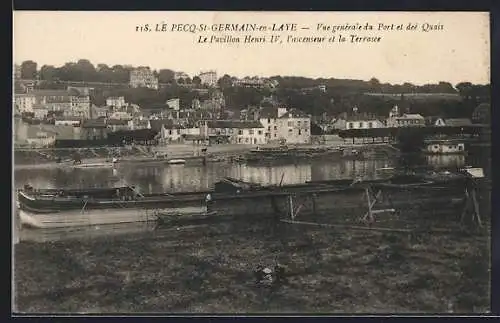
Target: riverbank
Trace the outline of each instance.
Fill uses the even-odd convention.
[[[66,168],[72,166],[69,164],[60,164],[56,163],[56,158],[59,157],[64,160],[69,160],[77,151],[85,163],[102,163],[110,160],[114,156],[118,156],[120,163],[132,163],[136,162],[157,163],[165,163],[169,159],[184,159],[189,162],[190,161],[202,163],[203,158],[206,158],[206,162],[218,162],[225,161],[244,160],[243,156],[251,150],[257,147],[273,147],[270,145],[262,145],[258,146],[254,145],[230,144],[208,146],[177,144],[173,144],[165,146],[144,147],[140,146],[121,148],[103,148],[75,149],[31,150],[15,151],[14,166],[15,170],[28,169]],[[303,145],[299,147],[306,147],[312,150],[324,150],[332,147],[321,145]],[[166,158],[157,159],[155,155],[166,156]]]
[[[322,313],[446,313],[485,312],[489,307],[489,240],[487,235],[482,236],[460,233],[426,235],[412,238],[405,235],[391,233],[341,230],[311,226],[264,223],[232,222],[216,224],[206,227],[185,227],[173,230],[155,230],[147,233],[43,243],[21,242],[15,246],[15,310],[27,313],[54,312],[92,312],[235,313],[296,313],[301,312]],[[275,289],[254,286],[252,272],[259,263],[272,267],[276,260],[287,267],[289,284]]]

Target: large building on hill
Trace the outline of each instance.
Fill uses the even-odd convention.
[[[69,117],[90,118],[90,99],[89,95],[83,94],[75,89],[70,89],[68,90],[34,90],[28,93],[22,94],[16,94],[14,98],[15,110],[20,113],[35,113],[35,109],[40,117],[40,111],[45,110],[48,112],[62,112],[64,116]]]
[[[212,87],[217,85],[218,80],[216,71],[212,71],[214,70],[211,71],[203,72],[198,75],[201,81],[201,84],[207,85]]]
[[[133,88],[143,87],[153,89],[158,89],[159,85],[158,82],[158,78],[154,74],[149,67],[140,67],[130,71],[130,86]]]

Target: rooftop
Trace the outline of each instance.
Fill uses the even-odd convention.
[[[293,118],[309,118],[309,115],[308,115],[302,111],[297,109],[292,109],[288,111],[285,114],[280,117],[280,119]]]
[[[275,107],[262,107],[260,110],[260,118],[270,118],[274,119],[278,117],[278,109]]]
[[[460,127],[463,126],[468,126],[472,125],[472,123],[470,119],[466,118],[447,118],[449,119],[444,119],[445,125],[448,126]]]
[[[92,119],[84,120],[82,123],[81,127],[84,128],[106,128],[106,121],[104,118],[100,118],[98,119]]]
[[[112,119],[108,119],[106,123],[108,124],[106,125],[119,125],[124,126],[128,125],[128,121],[126,120]]]
[[[264,128],[262,124],[258,121],[250,121],[230,120],[211,120],[213,121],[208,121],[207,124],[209,128],[218,128],[225,129],[232,128],[241,129],[245,129]]]
[[[424,117],[422,115],[418,114],[404,114],[401,116],[395,118],[404,119],[424,119]]]

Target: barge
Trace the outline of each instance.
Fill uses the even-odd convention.
[[[216,183],[214,189],[209,191],[174,193],[141,194],[133,187],[124,187],[108,189],[70,190],[36,190],[29,187],[18,191],[18,202],[22,224],[38,228],[115,223],[149,221],[162,219],[236,217],[256,218],[263,217],[273,217],[277,218],[311,214],[332,214],[336,217],[361,216],[367,212],[367,202],[376,201],[381,193],[390,197],[383,203],[389,203],[391,209],[417,208],[422,209],[444,208],[463,201],[467,176],[452,173],[448,174],[409,175],[395,176],[389,179],[365,181],[341,180],[308,182],[301,184],[264,186],[228,178]]]
[[[321,156],[324,157],[340,157],[342,152],[338,149],[322,148],[323,149],[315,148],[306,148],[296,147],[280,146],[278,147],[260,147],[250,150],[251,151],[243,156],[243,161],[250,164],[258,164],[262,163],[271,164],[279,164],[289,162],[296,162],[301,160],[305,160]]]

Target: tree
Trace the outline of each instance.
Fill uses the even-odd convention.
[[[196,85],[197,86],[201,85],[201,78],[198,76],[194,76],[192,80],[192,83]]]
[[[185,82],[184,78],[179,78],[177,81],[178,84],[185,84]]]
[[[370,86],[370,90],[374,92],[379,92],[380,90],[380,83],[378,79],[376,78],[371,78],[369,81]]]
[[[112,68],[113,82],[116,83],[128,83],[129,81],[131,68],[125,67],[121,65],[114,65]]]
[[[229,88],[233,85],[232,84],[231,76],[227,75],[229,74],[224,74],[218,81],[218,84],[220,88],[224,90],[224,89]]]
[[[79,59],[74,67],[75,67],[81,76],[81,81],[88,82],[98,81],[97,74],[95,68],[88,59]]]
[[[54,66],[48,65],[43,65],[40,70],[40,79],[42,80],[49,81],[53,81],[57,77],[58,71]]]
[[[22,62],[21,67],[21,78],[24,79],[36,79],[37,77],[37,63],[31,60],[26,61]]]
[[[160,69],[158,75],[159,83],[172,83],[173,81],[175,76],[175,72],[169,69]]]

